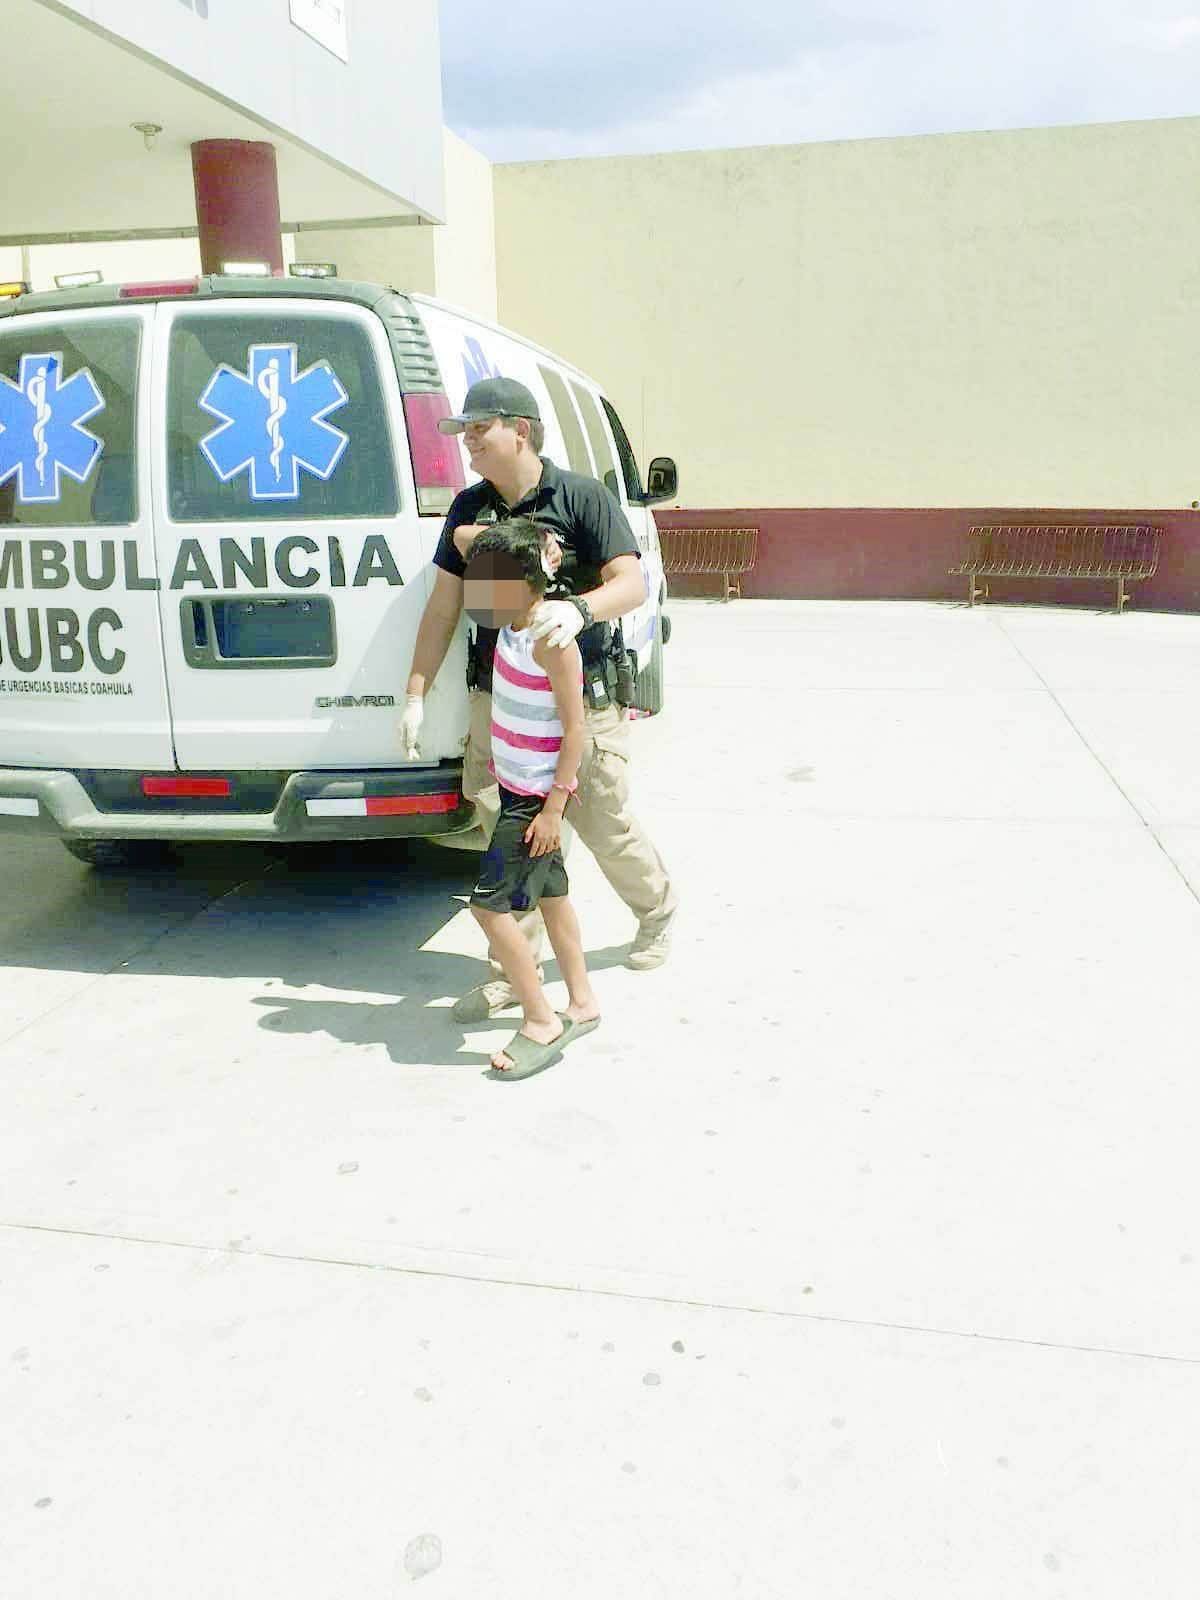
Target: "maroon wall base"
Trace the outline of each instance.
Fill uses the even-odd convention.
[[[742,578],[742,594],[748,598],[925,599],[966,599],[967,578],[947,575],[965,554],[967,529],[974,524],[1018,522],[1087,524],[1151,523],[1165,530],[1159,569],[1153,579],[1130,585],[1131,608],[1200,612],[1200,511],[1128,509],[1003,509],[819,509],[655,510],[659,529],[754,526],[760,529],[756,567]],[[1115,584],[1093,581],[989,579],[991,600],[1107,607],[1114,603]],[[668,578],[670,592],[681,595],[721,595],[721,579],[679,576]]]
[[[193,143],[192,154],[202,272],[206,274],[219,273],[226,262],[255,262],[268,264],[274,276],[284,275],[276,153],[271,143],[230,139],[214,139]]]

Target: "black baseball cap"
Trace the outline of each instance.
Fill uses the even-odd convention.
[[[517,380],[503,377],[495,377],[478,381],[468,389],[461,414],[440,419],[437,426],[443,434],[457,434],[462,432],[468,424],[497,417],[518,418],[540,421],[540,414],[537,402],[531,391]]]

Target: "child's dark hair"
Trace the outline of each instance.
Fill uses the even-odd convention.
[[[543,544],[541,531],[530,518],[516,517],[488,528],[474,538],[467,560],[467,574],[473,577],[498,577],[502,575],[499,569],[512,563],[519,567],[519,574],[539,596],[545,593],[551,581],[542,565]]]

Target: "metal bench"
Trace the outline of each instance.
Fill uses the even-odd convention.
[[[1117,613],[1122,612],[1128,602],[1126,584],[1151,577],[1157,569],[1163,530],[1149,525],[1003,525],[971,526],[965,560],[949,570],[951,574],[969,576],[968,604],[989,596],[989,585],[976,582],[980,578],[1007,578],[1096,579],[1116,582]]]
[[[661,529],[659,536],[665,575],[721,575],[724,584],[723,600],[727,602],[733,593],[741,597],[741,577],[752,568],[757,554],[758,528],[717,528]]]

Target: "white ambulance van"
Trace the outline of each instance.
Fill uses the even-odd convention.
[[[458,411],[471,381],[494,374],[516,377],[536,394],[546,426],[546,454],[560,465],[602,479],[618,498],[637,536],[647,582],[646,602],[622,623],[645,712],[661,709],[665,586],[651,503],[675,493],[674,463],[656,458],[645,489],[618,414],[592,379],[524,339],[422,296],[336,279],[207,278],[170,283],[82,288],[0,301],[0,829],[56,833],[74,856],[95,865],[121,865],[149,841],[304,840],[463,833],[474,821],[459,784],[467,714],[464,623],[429,695],[419,764],[403,760],[396,729],[418,623],[432,584],[431,562],[445,513],[469,472],[461,440],[438,432],[437,420]]]

